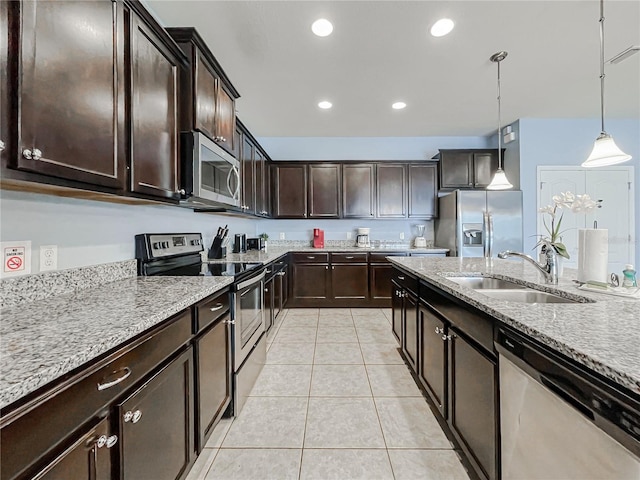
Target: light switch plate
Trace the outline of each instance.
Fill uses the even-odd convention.
[[[285,232],[280,232],[279,235],[279,239],[281,240],[285,240]]]
[[[351,240],[352,238],[352,232],[347,232],[346,234],[346,238],[347,240]]]
[[[400,232],[399,237],[402,240],[406,239],[405,238],[405,234],[404,232]]]
[[[31,241],[9,241],[0,243],[0,248],[2,252],[2,260],[3,264],[0,272],[0,276],[4,278],[9,277],[23,275],[31,273]]]

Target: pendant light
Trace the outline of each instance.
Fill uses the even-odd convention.
[[[604,66],[604,0],[600,0],[600,17],[599,21],[600,25],[600,87],[601,93],[600,97],[601,111],[601,132],[594,143],[593,149],[587,160],[582,163],[581,167],[597,167],[613,165],[625,162],[631,159],[631,155],[624,153],[615,143],[612,137],[605,131],[604,122],[604,83],[605,79]]]
[[[509,182],[503,169],[502,155],[501,128],[501,103],[500,62],[505,59],[508,54],[505,50],[494,54],[489,58],[492,62],[497,63],[498,69],[497,83],[498,117],[498,168],[491,182],[487,187],[488,190],[504,190],[513,188],[513,185]]]

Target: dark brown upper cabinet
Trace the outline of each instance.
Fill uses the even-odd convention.
[[[440,189],[482,189],[489,185],[498,166],[498,153],[497,149],[448,149],[444,150],[440,150],[440,160],[439,164],[440,178]]]
[[[121,191],[125,189],[125,57],[125,28],[122,2],[3,2],[3,13],[8,15],[10,37],[7,70],[10,104],[9,125],[13,126],[11,140],[3,139],[10,148],[4,165],[15,171],[2,176],[46,183],[58,183],[50,177],[67,180],[67,184],[76,187],[88,185],[103,187],[102,191]],[[35,173],[29,177],[14,170]],[[70,23],[70,19],[81,19],[80,23]]]
[[[181,89],[182,131],[197,130],[205,134],[228,152],[233,155],[235,150],[234,135],[236,122],[235,109],[235,100],[240,96],[202,38],[194,28],[167,28],[167,30],[189,58],[190,68],[185,71],[182,79],[184,85]]]
[[[310,218],[340,218],[341,210],[340,200],[341,182],[341,164],[324,163],[322,164],[309,164],[308,169],[308,199],[309,211],[308,213]]]
[[[131,165],[130,169],[131,191],[152,196],[179,200],[178,183],[179,160],[178,149],[179,128],[178,113],[179,78],[181,68],[184,64],[184,56],[172,40],[143,9],[136,12],[131,12],[128,31],[130,55],[130,131]]]
[[[377,218],[407,218],[407,164],[376,164],[376,196]]]
[[[279,218],[307,218],[307,165],[303,163],[299,164],[292,164],[274,165],[273,170],[273,216]]]
[[[371,163],[364,163],[362,164],[344,164],[342,169],[343,199],[343,218],[375,218],[375,164]]]
[[[408,214],[408,218],[420,218],[427,219],[437,217],[437,167],[435,163],[429,164],[409,164],[408,169],[409,173],[408,177],[409,181],[408,195],[409,199]]]

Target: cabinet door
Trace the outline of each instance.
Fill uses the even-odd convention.
[[[437,216],[437,191],[436,170],[437,168],[435,164],[427,165],[412,165],[409,165],[409,199],[408,214],[409,218],[418,218],[429,219]]]
[[[274,202],[274,216],[281,218],[307,218],[307,174],[306,165],[276,165],[274,168]]]
[[[125,183],[124,74],[124,25],[122,2],[39,1],[35,2],[11,2],[10,8],[14,15],[20,11],[21,17],[15,24],[21,26],[20,41],[12,42],[12,48],[22,48],[9,54],[19,65],[17,74],[11,80],[17,107],[17,116],[11,120],[17,123],[19,152],[13,159],[12,167],[56,177],[124,190]]]
[[[368,281],[368,268],[367,264],[337,264],[331,266],[331,277],[332,293],[331,297],[334,299],[360,299],[364,300],[368,298],[369,294]]]
[[[109,435],[108,421],[105,417],[96,425],[80,434],[68,447],[43,468],[29,478],[36,480],[111,480],[111,458],[110,449],[117,444],[117,435]]]
[[[393,267],[389,264],[370,264],[370,275],[371,295],[372,301],[385,301],[387,302],[391,300],[392,290],[393,288],[391,280],[393,277]]]
[[[491,152],[473,153],[473,160],[474,186],[477,188],[484,188],[490,184],[498,167],[497,151],[495,153]]]
[[[215,125],[217,78],[211,70],[203,56],[196,49],[194,64],[195,72],[194,115],[193,123],[196,129],[203,133],[213,140],[216,136]]]
[[[403,289],[394,282],[392,282],[392,331],[401,346],[403,344],[402,335],[402,329],[404,310],[403,308],[404,304],[403,299]]]
[[[156,34],[135,15],[131,14],[130,42],[131,62],[131,191],[166,198],[178,199],[177,186],[178,156],[178,137],[179,133],[177,107],[178,83],[178,62]]]
[[[440,172],[440,188],[473,188],[473,167],[472,154],[468,151],[441,151],[441,156],[439,164]]]
[[[348,218],[371,218],[375,217],[375,187],[374,164],[359,164],[351,165],[345,164],[343,167],[343,217]]]
[[[248,137],[243,136],[243,140],[241,152],[242,186],[243,210],[247,213],[255,213],[256,200],[255,169],[255,147]]]
[[[0,158],[2,167],[6,166],[10,147],[9,140],[9,107],[8,109],[9,101],[7,68],[8,62],[8,35],[3,33],[0,37],[0,67],[0,97]],[[0,32],[8,32],[8,18],[9,2],[0,2]]]
[[[267,185],[268,170],[266,169],[265,156],[258,148],[255,148],[255,178],[256,200],[256,215],[265,216],[268,214],[266,200],[267,196],[266,183]]]
[[[420,339],[419,362],[419,378],[444,418],[447,418],[446,392],[447,382],[447,349],[448,345],[447,336],[448,332],[445,323],[425,306],[419,305],[419,329]]]
[[[215,120],[215,134],[214,139],[218,145],[225,149],[228,153],[233,153],[234,149],[235,113],[235,100],[225,89],[220,79],[216,77]]]
[[[289,296],[289,287],[290,289],[289,280],[289,266],[287,263],[282,271],[282,277],[281,275],[282,283],[282,292],[281,290],[282,298],[282,309],[286,308],[288,302]]]
[[[274,318],[277,317],[282,309],[282,276],[279,271],[274,278],[273,285],[273,302]]]
[[[195,340],[196,370],[197,382],[196,386],[198,439],[197,450],[201,451],[213,429],[231,400],[231,376],[232,372],[230,342],[229,313],[219,319],[205,332]]]
[[[193,440],[193,351],[189,348],[157,373],[118,406],[120,428],[121,480],[134,479],[173,480],[182,477],[196,455]]]
[[[401,164],[394,164],[388,165],[378,164],[376,167],[376,190],[377,218],[407,218],[407,165]]]
[[[311,164],[308,166],[309,184],[308,193],[309,217],[314,218],[340,218],[340,196],[341,169],[339,164]]]
[[[325,300],[329,298],[330,292],[330,283],[328,275],[329,266],[326,264],[303,264],[295,263],[293,266],[293,285],[292,294],[294,301],[298,302],[306,300]]]
[[[272,278],[265,283],[264,292],[265,324],[265,330],[267,333],[273,325],[275,321],[275,294],[274,290],[275,280],[276,279]]]
[[[496,478],[497,432],[497,426],[496,381],[497,377],[496,364],[463,337],[455,329],[451,329],[450,352],[450,409],[449,424],[468,449],[470,454],[482,470],[486,477],[491,479]]]
[[[406,291],[403,292],[404,300],[402,348],[406,358],[413,370],[417,373],[418,369],[418,300],[414,295]]]

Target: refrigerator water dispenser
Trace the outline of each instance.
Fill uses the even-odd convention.
[[[473,246],[482,247],[483,245],[483,228],[482,224],[463,224],[463,245],[473,247]]]

